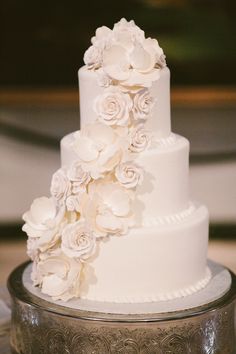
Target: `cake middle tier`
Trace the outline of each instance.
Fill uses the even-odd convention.
[[[156,146],[139,154],[135,161],[144,169],[144,179],[141,186],[137,187],[136,198],[134,202],[134,209],[139,225],[149,226],[159,222],[161,217],[179,217],[178,213],[183,212],[188,212],[189,207],[189,143],[187,139],[175,134],[171,134],[168,138],[157,141]],[[76,134],[72,133],[63,138],[61,142],[61,165],[68,167],[79,158],[73,148]]]
[[[189,143],[187,139],[178,135],[172,134],[169,138],[161,140],[157,147],[145,151],[139,155],[136,161],[144,169],[144,180],[141,186],[139,186],[136,193],[135,212],[139,220],[143,220],[143,225],[148,226],[155,223],[155,219],[160,216],[164,216],[176,214],[189,208]]]

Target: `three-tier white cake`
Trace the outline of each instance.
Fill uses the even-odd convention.
[[[112,30],[104,26],[97,29],[91,45],[84,55],[85,66],[79,70],[80,104],[80,114],[81,130],[65,136],[61,142],[61,167],[52,178],[50,198],[44,197],[36,199],[28,212],[24,214],[25,224],[23,228],[28,234],[28,253],[33,261],[32,279],[35,285],[40,287],[42,292],[57,300],[68,300],[74,297],[92,300],[125,303],[161,301],[189,295],[206,286],[211,276],[206,262],[208,239],[208,212],[205,206],[189,199],[189,143],[187,139],[171,132],[170,107],[170,72],[166,65],[164,53],[155,39],[145,38],[144,32],[133,22],[122,19]]]

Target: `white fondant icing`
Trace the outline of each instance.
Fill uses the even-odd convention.
[[[99,244],[99,250],[98,255],[85,270],[85,275],[81,290],[83,298],[99,301],[124,302],[140,302],[157,301],[171,299],[175,297],[185,296],[198,290],[206,285],[210,278],[210,274],[206,269],[206,263],[208,240],[208,210],[203,206],[198,206],[194,212],[179,223],[161,225],[157,227],[141,228],[131,229],[127,235],[119,237],[112,237],[103,241]]]
[[[101,296],[92,295],[88,297],[81,295],[81,299],[93,301],[105,302],[116,303],[133,303],[131,304],[139,303],[160,302],[164,301],[168,301],[191,295],[196,292],[204,288],[209,282],[211,278],[211,270],[207,267],[203,278],[199,280],[195,283],[182,288],[178,290],[175,290],[172,292],[156,294],[145,294],[141,296],[138,294],[132,297],[128,296],[124,296],[110,297],[105,293],[103,297]]]
[[[138,216],[139,219],[154,218],[178,213],[187,208],[189,201],[189,143],[187,139],[176,135],[176,140],[174,144],[164,146],[161,148],[150,149],[140,153],[137,158],[137,162],[143,169],[145,171],[143,183],[138,188],[136,194],[136,202],[134,206],[135,212]]]

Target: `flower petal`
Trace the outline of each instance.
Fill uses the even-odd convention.
[[[98,215],[96,218],[96,222],[99,227],[107,231],[108,232],[113,232],[120,231],[122,228],[123,227],[122,220],[121,220],[117,217],[111,214],[107,215]]]
[[[36,223],[42,223],[46,221],[48,219],[52,219],[55,217],[56,213],[56,209],[53,200],[50,198],[45,197],[41,197],[34,200],[30,208],[30,213],[32,221]]]
[[[109,207],[116,216],[126,216],[130,211],[130,199],[128,193],[124,192],[120,189],[115,189],[114,192],[107,196],[106,196],[104,201],[107,206],[109,206]]]
[[[75,143],[75,149],[77,154],[82,161],[89,162],[94,160],[98,157],[99,153],[97,148],[94,142],[90,139],[86,137],[82,137],[82,135]]]
[[[126,86],[136,86],[147,87],[151,87],[152,82],[158,80],[160,77],[160,69],[158,69],[154,68],[153,70],[147,73],[141,73],[134,69],[132,70],[130,70],[130,75],[128,79],[121,82],[120,83],[121,85]]]
[[[112,144],[112,143],[114,139],[114,132],[112,128],[107,126],[107,125],[100,123],[94,123],[85,128],[84,134],[88,136],[87,137],[94,141],[98,146],[102,146]]]
[[[103,57],[103,66],[106,67],[112,65],[120,65],[125,59],[123,58],[126,58],[126,49],[119,45],[114,45],[104,50]],[[127,59],[126,62],[128,63]]]
[[[144,49],[142,45],[138,43],[137,42],[131,54],[130,55],[131,64],[133,68],[141,72],[146,72],[150,71],[154,68],[155,64],[155,59],[154,55],[153,55]]]
[[[107,75],[113,79],[120,81],[127,80],[129,78],[130,72],[127,70],[123,70],[121,66],[119,65],[106,65],[108,66],[104,67],[104,71],[105,71]]]

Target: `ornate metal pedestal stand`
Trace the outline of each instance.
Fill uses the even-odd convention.
[[[163,304],[129,305],[129,309],[121,305],[102,304],[108,309],[103,313],[99,309],[99,304],[86,302],[72,303],[72,308],[64,304],[54,303],[49,300],[33,294],[27,284],[28,274],[24,280],[24,273],[29,273],[28,264],[23,264],[11,274],[8,284],[12,299],[12,319],[11,342],[12,353],[17,354],[108,354],[236,354],[235,343],[234,310],[234,302],[236,291],[236,283],[235,276],[219,265],[211,264],[210,267],[214,274],[212,282],[195,297],[189,296],[182,300],[167,303],[170,312],[154,312],[155,308],[159,309]],[[188,308],[193,301],[202,304],[196,307]],[[172,311],[174,307],[178,309],[184,305],[185,309]],[[205,303],[204,297],[213,300]],[[147,311],[145,315],[143,311],[145,307]]]

